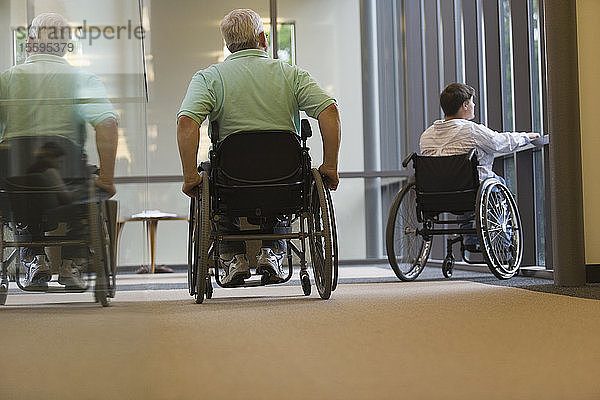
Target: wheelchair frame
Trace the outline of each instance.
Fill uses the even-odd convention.
[[[463,260],[470,264],[481,264],[466,256],[466,250],[470,253],[482,253],[484,261],[495,276],[500,279],[509,279],[517,273],[522,260],[523,242],[520,216],[515,200],[507,187],[496,178],[488,178],[479,184],[478,177],[476,152],[474,148],[465,156],[471,166],[470,176],[478,183],[468,190],[436,192],[425,192],[417,190],[418,172],[416,168],[416,160],[419,156],[413,152],[401,163],[405,169],[411,160],[415,169],[415,180],[408,182],[396,196],[390,209],[386,230],[386,249],[389,262],[398,278],[404,281],[411,281],[417,278],[424,268],[430,253],[434,235],[454,235],[447,238],[446,256],[442,263],[442,274],[447,278],[452,276],[455,260],[451,247],[459,241]],[[463,217],[440,219],[440,214],[449,213],[456,213],[456,209],[439,207],[424,211],[425,196],[438,196],[448,199],[460,198],[456,204],[465,203],[465,199],[475,200],[473,206],[461,210]],[[479,249],[467,248],[463,242],[463,234],[477,234],[479,242]],[[475,228],[436,228],[436,225],[449,225],[465,223],[475,220]]]
[[[266,233],[260,229],[240,231],[236,233],[222,234],[213,223],[222,215],[230,215],[221,209],[218,197],[217,176],[219,172],[218,154],[220,146],[224,141],[218,142],[218,125],[212,122],[212,148],[210,152],[211,167],[210,174],[198,168],[203,178],[195,199],[191,198],[188,243],[188,282],[189,292],[195,299],[196,303],[202,303],[205,296],[212,299],[213,289],[208,268],[214,268],[214,278],[217,284],[222,287],[219,260],[219,244],[228,241],[255,240],[286,240],[287,246],[288,273],[282,284],[289,281],[293,275],[292,252],[300,258],[300,280],[304,295],[311,295],[311,286],[306,257],[306,241],[308,238],[315,284],[322,299],[328,299],[337,286],[338,276],[338,253],[337,234],[333,204],[330,192],[317,169],[311,168],[311,161],[306,141],[312,134],[309,122],[304,119],[301,124],[301,132],[298,150],[301,152],[301,171],[302,181],[290,184],[274,182],[264,182],[243,186],[231,185],[232,189],[247,188],[259,191],[263,188],[277,186],[283,189],[293,186],[300,189],[301,205],[294,209],[288,209],[283,215],[289,228],[294,221],[299,221],[299,231],[284,234]],[[235,287],[252,287],[270,285],[261,281],[250,281]],[[283,133],[298,136],[295,132],[267,131],[258,133]],[[258,208],[254,214],[237,216],[254,217],[263,215]],[[300,248],[293,243],[294,239],[300,241]],[[247,132],[240,132],[232,135],[243,134]]]
[[[21,272],[21,264],[20,247],[51,247],[74,246],[87,246],[90,250],[88,258],[88,274],[95,271],[94,300],[105,307],[109,305],[110,299],[114,297],[116,289],[116,274],[115,249],[113,240],[116,227],[109,221],[109,215],[116,215],[117,202],[112,200],[96,201],[85,202],[85,219],[89,228],[86,237],[75,237],[63,239],[58,239],[54,236],[45,236],[36,240],[31,240],[18,234],[17,224],[21,222],[18,216],[13,216],[11,209],[0,209],[0,305],[5,305],[9,288],[9,279],[8,268],[12,261],[16,263],[16,271],[14,279],[18,287],[24,291],[54,293],[75,293],[87,291],[90,287],[89,283],[85,289],[71,289],[52,287],[45,289],[31,289],[24,287],[20,280]],[[7,178],[1,177],[2,185],[0,185],[0,202],[12,207],[9,197],[15,195],[35,196],[56,195],[56,191],[46,188],[40,190],[29,188],[14,189]],[[86,180],[92,199],[95,195],[96,189],[93,178],[89,175]],[[85,157],[82,152],[81,162],[85,165]],[[9,253],[5,258],[5,249],[12,249]],[[61,219],[56,222],[68,222]],[[85,171],[90,170],[86,166]]]

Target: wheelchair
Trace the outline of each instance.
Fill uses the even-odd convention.
[[[309,122],[303,118],[301,125],[301,135],[287,131],[251,131],[232,133],[218,143],[218,126],[214,121],[211,125],[212,148],[209,154],[210,162],[210,173],[199,167],[203,178],[196,197],[191,199],[188,245],[188,281],[189,293],[198,304],[213,297],[213,288],[209,269],[212,269],[216,285],[223,287],[221,280],[226,274],[219,265],[219,246],[226,241],[259,240],[285,240],[287,244],[287,275],[281,284],[289,281],[293,274],[292,253],[296,254],[301,262],[299,276],[304,295],[311,295],[311,285],[306,254],[306,240],[308,240],[315,285],[321,298],[328,299],[337,286],[338,276],[338,248],[335,215],[331,195],[318,170],[311,167],[311,161],[306,141],[312,134]],[[263,229],[243,230],[233,233],[223,234],[214,222],[225,216],[258,219],[276,217],[292,230],[298,227],[297,232],[285,233],[268,232]],[[251,279],[235,287],[253,287],[275,284]],[[299,248],[292,240],[299,240]]]
[[[61,137],[45,136],[6,139],[0,143],[0,258],[1,265],[0,284],[0,306],[5,304],[9,289],[9,281],[13,280],[21,290],[32,292],[67,293],[83,292],[93,287],[95,301],[106,307],[115,294],[116,282],[115,241],[117,202],[112,200],[99,200],[92,174],[97,173],[97,167],[88,166],[83,147]],[[47,287],[25,287],[22,281],[23,270],[20,249],[27,248],[61,247],[61,251],[66,246],[79,248],[86,253],[87,277],[87,288],[67,288],[51,284]],[[30,164],[36,151],[50,143],[60,149],[66,157],[59,168],[62,184],[58,186],[42,173],[27,171],[23,164]],[[59,195],[66,187],[74,196],[68,204],[60,204]],[[54,231],[62,224],[73,224],[77,229],[61,233]],[[14,262],[14,272],[9,274],[9,268]]]
[[[437,157],[422,156],[412,153],[401,163],[405,169],[412,160],[415,173],[414,180],[410,180],[395,197],[390,210],[386,228],[386,249],[389,262],[397,277],[403,281],[413,281],[423,271],[431,250],[433,237],[437,235],[448,235],[446,254],[442,264],[442,272],[445,278],[451,277],[455,262],[452,246],[459,241],[463,260],[470,264],[480,264],[465,255],[465,251],[472,253],[481,253],[491,272],[499,279],[509,279],[517,273],[522,260],[523,248],[523,236],[519,212],[515,200],[507,187],[496,178],[489,178],[480,183],[476,150],[472,149],[468,154]],[[479,247],[464,245],[464,234],[476,234],[479,241]],[[448,225],[459,225],[459,228],[449,228]]]

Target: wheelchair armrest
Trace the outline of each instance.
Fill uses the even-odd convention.
[[[412,160],[413,160],[416,155],[416,153],[414,152],[412,152],[403,160],[402,165],[405,169],[407,167],[408,163]]]
[[[301,136],[302,140],[306,140],[308,138],[312,137],[312,130],[309,121],[306,119],[302,119],[301,122]]]

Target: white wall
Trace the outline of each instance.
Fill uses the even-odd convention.
[[[585,245],[585,264],[600,264],[600,214],[597,203],[600,193],[600,181],[597,176],[600,171],[600,135],[598,131],[597,112],[598,94],[600,90],[600,74],[597,69],[600,62],[600,53],[598,49],[598,37],[600,37],[600,26],[597,19],[600,14],[600,2],[596,0],[577,0],[577,8],[578,28],[580,104],[583,183],[584,213]]]

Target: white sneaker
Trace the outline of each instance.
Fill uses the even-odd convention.
[[[81,278],[80,270],[73,264],[72,260],[63,260],[61,266],[59,270],[59,276],[58,280],[59,284],[65,285],[65,289],[76,290],[83,290],[87,289],[87,284],[84,279]]]
[[[230,258],[228,255],[219,255],[220,266],[224,269],[226,274],[220,283],[225,287],[238,286],[244,284],[244,280],[250,278],[249,262],[245,254],[238,254]]]
[[[48,283],[51,279],[52,275],[48,264],[44,255],[38,255],[29,260],[23,260],[22,263],[26,269],[26,273],[24,285],[25,289],[43,290],[48,288]]]
[[[266,248],[262,247],[257,258],[257,273],[262,275],[261,281],[263,284],[272,283],[280,283],[284,281],[285,277],[282,266],[285,253],[276,253],[270,248]]]

